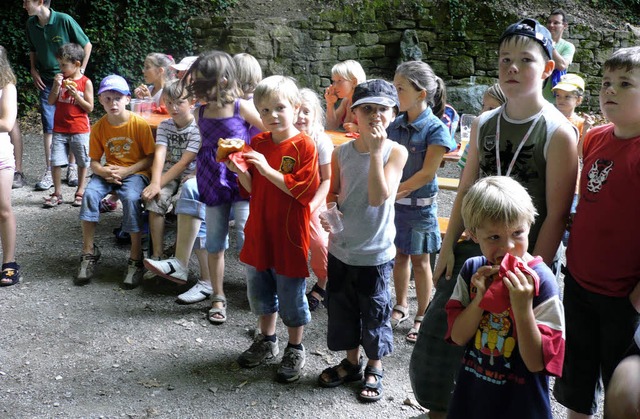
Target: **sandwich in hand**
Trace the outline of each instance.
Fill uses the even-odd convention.
[[[245,144],[244,140],[236,138],[226,139],[221,137],[218,141],[218,147],[216,155],[216,161],[221,162],[227,159],[230,154],[237,152],[243,151]]]

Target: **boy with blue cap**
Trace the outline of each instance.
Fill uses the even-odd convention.
[[[129,87],[125,79],[117,75],[109,75],[102,80],[98,92],[99,100],[106,113],[91,129],[89,155],[91,161],[90,166],[94,175],[85,189],[80,213],[83,235],[83,247],[79,271],[74,283],[78,285],[85,285],[91,279],[100,256],[99,250],[94,243],[95,228],[100,216],[100,201],[104,196],[113,191],[117,194],[123,204],[123,216],[122,229],[131,235],[131,247],[127,270],[122,287],[130,289],[138,285],[143,275],[142,260],[141,235],[142,222],[141,217],[142,206],[141,195],[144,188],[148,185],[155,147],[152,131],[147,122],[141,117],[125,109],[131,98]],[[107,164],[100,163],[104,155]]]

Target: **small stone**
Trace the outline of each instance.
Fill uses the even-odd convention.
[[[198,343],[202,343],[203,341],[203,339],[201,338],[197,338],[194,340]]]
[[[218,391],[218,387],[210,387],[208,390],[211,392],[215,394]]]
[[[56,403],[53,403],[53,407],[59,407],[60,404],[58,402],[54,402]]]
[[[55,380],[62,380],[63,377],[59,375],[55,377]]]

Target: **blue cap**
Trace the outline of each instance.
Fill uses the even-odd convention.
[[[118,92],[124,95],[131,95],[129,87],[125,79],[118,75],[110,75],[101,80],[98,95],[106,91],[110,91],[110,90]]]
[[[390,107],[395,107],[397,112],[399,108],[399,102],[395,86],[384,80],[378,79],[374,79],[363,82],[357,85],[352,96],[353,103],[350,108],[352,109],[362,104],[377,104]]]
[[[518,22],[509,26],[500,37],[499,44],[501,44],[505,38],[513,36],[519,35],[531,38],[538,42],[542,46],[548,57],[550,60],[552,58],[554,49],[553,44],[552,37],[548,29],[537,21],[533,19],[523,19]]]

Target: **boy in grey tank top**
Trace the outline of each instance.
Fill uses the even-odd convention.
[[[327,296],[328,320],[328,348],[334,351],[346,350],[346,358],[337,365],[324,370],[317,380],[322,387],[335,387],[349,381],[363,380],[363,386],[358,395],[359,401],[370,402],[379,400],[383,396],[382,379],[382,357],[393,351],[393,339],[390,321],[391,303],[389,284],[395,253],[394,201],[408,153],[404,147],[388,139],[386,129],[395,117],[399,104],[395,86],[383,80],[370,80],[357,86],[354,92],[352,110],[357,118],[360,137],[338,148],[333,152],[331,185],[327,200],[336,202],[343,217],[344,230],[329,236],[329,247]],[[360,354],[361,344],[368,359],[363,375],[364,362]],[[323,220],[323,227],[329,232],[328,224]]]

